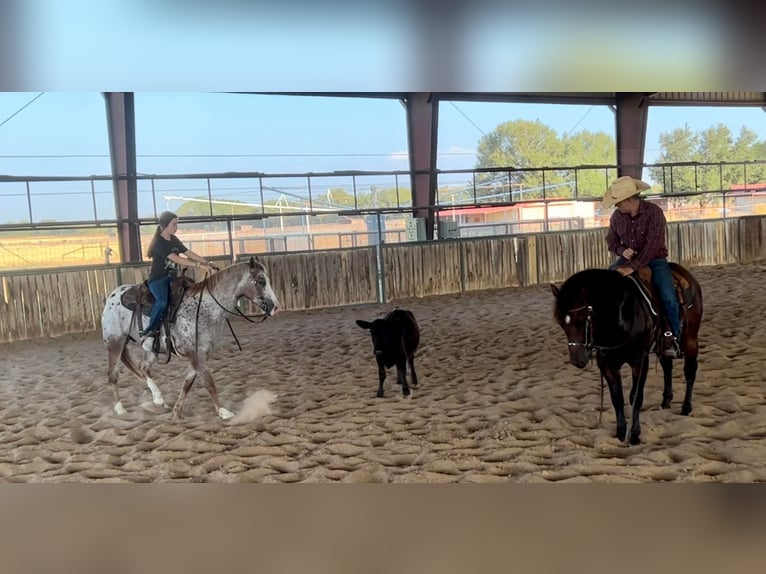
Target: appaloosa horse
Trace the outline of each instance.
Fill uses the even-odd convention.
[[[640,431],[639,415],[642,405],[650,353],[654,351],[658,354],[664,376],[662,408],[668,408],[672,400],[672,358],[663,356],[658,341],[662,317],[657,308],[660,304],[644,296],[642,288],[632,276],[624,277],[615,271],[602,269],[588,269],[574,274],[559,287],[550,285],[555,298],[554,317],[567,336],[570,362],[579,368],[584,368],[594,353],[602,376],[607,381],[616,416],[616,437],[624,441],[626,434],[626,425],[620,368],[627,363],[632,369],[632,386],[630,394],[632,423],[629,438],[630,444],[639,444]],[[689,271],[677,264],[670,263],[677,289],[681,294],[679,307],[683,326],[680,344],[683,352],[686,389],[681,415],[689,415],[692,410],[692,392],[698,364],[698,336],[703,310],[701,287]]]
[[[207,358],[224,333],[227,315],[236,314],[235,308],[239,298],[244,297],[254,302],[264,310],[267,317],[275,315],[279,309],[279,302],[271,287],[265,266],[251,257],[248,262],[238,263],[213,274],[190,287],[178,308],[170,332],[172,347],[175,353],[186,358],[190,364],[190,369],[184,381],[182,390],[173,408],[173,417],[181,417],[185,399],[197,374],[201,375],[205,381],[217,413],[223,419],[231,418],[234,414],[220,404],[213,378],[206,365]],[[152,351],[144,351],[137,345],[142,357],[138,365],[132,359],[127,350],[128,343],[139,341],[140,320],[136,313],[123,305],[122,294],[134,285],[120,285],[107,298],[102,315],[102,331],[108,354],[108,379],[113,391],[115,400],[114,410],[120,415],[126,412],[120,400],[117,388],[119,361],[140,378],[145,380],[152,394],[154,405],[166,405],[162,395],[151,376],[151,366],[158,356]],[[167,341],[163,341],[163,347],[167,350]]]

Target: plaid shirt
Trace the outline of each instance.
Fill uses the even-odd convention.
[[[621,257],[626,247],[634,250],[637,255],[627,264],[635,270],[646,265],[652,260],[659,258],[666,258],[668,254],[665,240],[666,236],[666,220],[662,210],[659,206],[641,199],[638,212],[635,218],[616,209],[611,216],[609,231],[606,238],[609,250]]]

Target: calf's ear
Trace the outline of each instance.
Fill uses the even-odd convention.
[[[356,324],[360,327],[364,329],[370,329],[372,325],[372,323],[362,320],[356,320]]]
[[[550,285],[552,293],[553,293],[554,297],[558,298],[560,292],[559,289],[556,285],[551,283]]]

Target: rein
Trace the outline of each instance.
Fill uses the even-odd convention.
[[[234,307],[236,311],[232,311],[219,302],[210,289],[208,282],[209,275],[206,272],[203,282],[203,286],[198,301],[195,319],[195,354],[198,353],[198,330],[199,312],[203,295],[206,290],[216,304],[226,312],[232,315],[238,315],[253,323],[257,322],[241,312],[238,307]],[[243,350],[237,336],[227,316],[226,322],[240,352]],[[265,302],[260,306],[266,313],[266,305]],[[260,322],[264,321],[269,317],[267,312]]]
[[[578,342],[568,341],[568,347],[584,347],[588,355],[588,361],[592,361],[593,352],[600,353],[604,351],[615,350],[620,348],[626,344],[628,340],[614,346],[602,346],[594,345],[592,339],[592,321],[593,309],[591,305],[585,305],[568,310],[567,314],[577,313],[584,310],[588,312],[585,319],[585,329],[584,342]],[[604,410],[604,381],[603,372],[600,375],[600,398],[599,421],[599,428],[602,424],[602,418]]]
[[[235,311],[232,311],[219,302],[213,294],[209,287],[207,279],[208,279],[207,273],[203,281],[203,286],[201,294],[200,299],[205,290],[206,290],[216,304],[222,309],[226,312],[232,315],[238,315],[244,318],[248,321],[252,323],[258,322],[250,319],[250,317],[244,314],[240,311],[238,307],[235,307]],[[264,310],[265,314],[263,319],[259,322],[265,321],[270,316],[266,312],[266,306],[265,301],[260,307]]]

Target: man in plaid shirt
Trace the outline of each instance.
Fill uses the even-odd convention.
[[[668,250],[665,242],[666,230],[666,219],[660,207],[639,197],[640,192],[651,188],[647,183],[629,176],[622,176],[614,181],[607,191],[602,204],[605,209],[613,206],[617,207],[611,217],[607,241],[609,250],[619,257],[611,267],[626,277],[645,265],[652,269],[652,282],[658,292],[672,331],[664,333],[665,339],[664,356],[681,358],[682,354],[679,343],[681,326],[679,310],[675,292],[671,270],[667,260]]]

